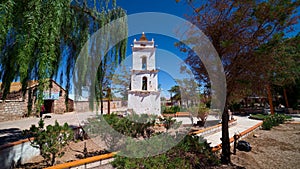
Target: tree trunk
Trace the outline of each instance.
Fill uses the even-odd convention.
[[[108,110],[107,114],[110,114],[110,103],[111,93],[111,89],[109,88],[107,92],[108,92]]]
[[[274,111],[273,103],[273,99],[271,91],[270,84],[268,84],[267,87],[268,97],[270,108],[271,114],[274,115],[275,114]]]
[[[56,156],[55,152],[53,155],[52,153],[51,166],[53,166],[54,165],[56,157]]]
[[[100,97],[100,103],[101,105],[100,104],[101,115],[103,115],[103,97]]]
[[[289,108],[288,98],[287,97],[286,88],[283,88],[284,95],[286,106],[286,108]]]
[[[230,149],[230,143],[229,136],[228,123],[229,119],[228,110],[227,106],[226,106],[222,115],[222,137],[221,139],[222,143],[222,147],[221,162],[222,164],[226,164],[227,165],[231,163],[230,154],[231,154]]]

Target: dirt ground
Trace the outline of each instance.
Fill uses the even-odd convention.
[[[253,149],[249,152],[245,152],[237,151],[237,155],[232,155],[231,158],[233,163],[239,166],[245,167],[247,169],[296,169],[300,167],[300,124],[282,124],[282,125],[274,127],[269,131],[263,130],[257,130],[242,140],[248,141],[251,145]]]
[[[300,164],[300,124],[282,124],[282,125],[274,127],[269,131],[263,130],[257,130],[249,135],[242,139],[249,142],[252,147],[252,151],[248,152],[237,151],[237,154],[230,157],[234,166],[224,166],[216,167],[217,169],[221,168],[228,169],[236,168],[257,169],[295,169],[299,168]],[[86,140],[81,142],[76,143],[72,143],[64,150],[66,154],[61,158],[57,158],[57,163],[62,163],[67,161],[76,160],[75,154],[82,154],[85,141],[87,146],[88,151],[94,151],[99,150],[104,148],[96,144],[91,140]],[[41,162],[43,158],[39,157],[34,159],[30,162],[36,163]],[[113,168],[109,165],[98,167],[103,169],[109,169]]]
[[[67,146],[63,149],[63,151],[65,154],[61,158],[57,158],[56,160],[56,164],[59,164],[76,160],[78,160],[75,155],[83,155],[85,145],[86,147],[88,152],[93,152],[101,150],[104,150],[106,146],[103,146],[106,144],[102,143],[94,143],[96,142],[91,139],[86,140],[76,142],[72,142]],[[34,158],[29,162],[32,163],[38,163],[44,160],[43,159],[41,156],[39,156]]]

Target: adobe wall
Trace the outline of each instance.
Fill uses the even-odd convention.
[[[89,101],[78,101],[74,102],[74,110],[77,112],[85,112],[92,111],[89,106]],[[122,101],[111,101],[110,104],[110,108],[111,110],[121,108],[122,106]],[[103,110],[108,110],[108,103],[107,101],[103,101]],[[96,109],[96,103],[94,103],[94,112]],[[99,104],[99,106],[98,111],[99,113],[101,108]]]

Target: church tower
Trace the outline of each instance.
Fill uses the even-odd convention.
[[[155,66],[155,51],[156,49],[154,45],[154,40],[148,41],[148,40],[143,32],[141,37],[138,41],[134,38],[134,43],[132,49],[132,59],[131,80],[131,84],[128,93],[128,110],[138,114],[152,114],[159,115],[161,114],[160,93],[158,89],[158,71]]]

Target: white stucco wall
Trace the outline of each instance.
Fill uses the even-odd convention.
[[[132,78],[131,89],[132,90],[138,90],[136,91],[142,90],[142,81],[143,77],[147,77],[147,90],[150,91],[156,91],[158,90],[158,86],[157,73],[152,73],[148,72],[150,73],[145,73],[133,74],[131,78]]]
[[[39,155],[40,153],[39,149],[35,148],[30,145],[30,142],[23,142],[23,143],[8,147],[1,150],[0,151],[0,168],[6,169],[13,167],[18,163],[19,163],[23,164],[27,162],[31,159]]]
[[[156,70],[155,55],[155,51],[156,49],[154,45],[154,40],[150,41],[145,40],[135,41],[132,50],[133,52],[131,76],[131,89],[128,93],[128,109],[132,110],[138,114],[152,114],[161,115],[160,91],[158,89],[158,71]],[[143,82],[143,77],[147,77],[147,90],[142,90]],[[146,69],[143,68],[143,58],[146,59]]]
[[[149,48],[141,49],[143,48],[135,49],[134,47],[133,52],[133,58],[132,69],[135,70],[142,70],[142,58],[144,57],[148,58],[146,59],[147,63],[147,70],[152,70],[156,69],[155,66],[155,48]]]
[[[130,93],[128,97],[128,109],[132,109],[135,113],[140,114],[151,114],[160,115],[161,113],[160,92],[154,92],[144,93],[140,92],[142,93]]]

